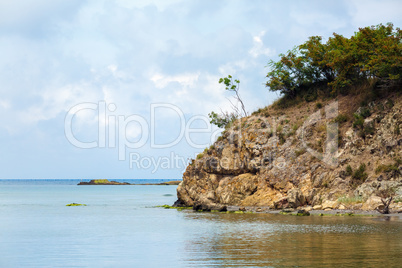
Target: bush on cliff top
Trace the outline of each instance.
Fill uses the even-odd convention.
[[[393,24],[389,23],[385,25],[380,25],[362,28],[350,38],[346,38],[341,35],[335,33],[326,43],[322,43],[322,36],[313,36],[305,43],[296,47],[285,54],[281,54],[279,62],[269,61],[268,65],[271,69],[267,76],[266,86],[272,91],[278,91],[289,99],[299,96],[311,97],[317,93],[313,90],[326,85],[330,87],[332,94],[347,93],[351,86],[370,80],[375,79],[384,83],[393,82],[400,83],[402,78],[402,47],[401,43],[402,31],[398,28],[394,29]]]

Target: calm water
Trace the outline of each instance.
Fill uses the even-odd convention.
[[[255,267],[400,267],[402,262],[402,221],[398,218],[350,217],[298,217],[262,214],[238,214],[198,213],[190,211],[179,211],[153,207],[162,204],[172,204],[175,200],[175,186],[77,186],[72,183],[20,183],[0,182],[0,267],[218,267],[242,267],[246,266]],[[88,204],[86,207],[65,207],[71,202]]]

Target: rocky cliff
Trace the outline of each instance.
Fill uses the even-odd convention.
[[[402,99],[397,93],[371,102],[365,102],[362,96],[344,96],[336,99],[307,102],[303,101],[288,108],[282,108],[277,104],[259,110],[249,117],[239,120],[226,129],[213,145],[197,156],[187,168],[177,189],[178,200],[175,205],[210,207],[226,205],[268,207],[274,209],[309,206],[319,209],[359,209],[368,210],[381,209],[382,203],[379,194],[381,190],[392,192],[394,197],[391,206],[392,210],[402,210],[402,181],[401,177],[402,171]]]

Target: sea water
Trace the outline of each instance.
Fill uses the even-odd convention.
[[[230,267],[375,267],[400,267],[402,260],[402,220],[398,217],[322,217],[318,216],[302,217],[255,213],[236,214],[195,212],[188,210],[165,209],[155,206],[173,203],[176,199],[176,186],[133,185],[127,186],[77,186],[75,181],[0,181],[0,267]],[[87,206],[67,207],[68,203],[81,203]]]

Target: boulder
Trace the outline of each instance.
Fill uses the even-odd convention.
[[[334,209],[336,208],[338,204],[337,201],[333,201],[327,200],[323,202],[322,205],[322,209],[326,210],[329,209]]]
[[[289,189],[287,198],[289,205],[289,207],[298,208],[296,207],[302,206],[306,204],[306,199],[300,189],[295,188],[290,190]]]
[[[362,205],[361,209],[366,210],[375,210],[380,209],[381,211],[384,207],[383,203],[381,202],[381,198],[373,195],[374,196],[369,197],[366,202]]]
[[[341,205],[339,205],[338,209],[343,210],[347,209],[346,208],[342,203]]]
[[[310,216],[310,213],[307,211],[303,209],[299,210],[298,210],[296,215],[299,216]]]
[[[373,187],[372,184],[368,183],[364,183],[357,187],[357,188],[354,193],[356,196],[360,196],[364,199],[365,199],[372,195],[376,190],[377,189]]]
[[[322,209],[322,205],[315,205],[314,207],[313,205],[313,210],[321,210]]]
[[[277,209],[281,209],[288,208],[289,206],[288,200],[287,197],[283,197],[278,200],[274,202],[274,208]]]
[[[194,203],[193,210],[196,211],[203,211],[207,212],[212,211],[217,211],[222,212],[227,211],[227,206],[218,204],[214,204],[198,203]]]

